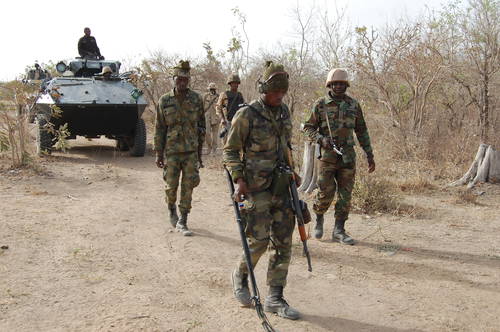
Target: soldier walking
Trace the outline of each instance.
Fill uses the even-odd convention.
[[[264,311],[276,313],[282,317],[295,320],[300,317],[299,312],[291,307],[283,297],[283,290],[286,284],[292,248],[292,237],[295,221],[288,193],[288,181],[278,181],[278,164],[283,161],[284,152],[280,139],[290,145],[292,125],[288,107],[282,101],[288,89],[288,76],[282,65],[268,62],[259,88],[260,98],[243,107],[235,114],[223,152],[224,163],[236,184],[234,199],[238,202],[244,201],[241,211],[243,220],[246,225],[246,234],[250,249],[252,265],[255,266],[270,244],[272,251],[270,255],[267,276],[267,284],[270,288],[264,304]],[[232,274],[232,284],[235,297],[244,306],[252,305],[248,283],[248,272],[245,259],[243,254]]]
[[[194,234],[188,229],[187,222],[188,215],[191,209],[192,193],[194,188],[200,183],[199,168],[201,164],[201,149],[205,136],[205,118],[203,100],[199,94],[188,88],[190,76],[190,66],[188,61],[180,61],[178,66],[174,68],[174,89],[162,96],[159,100],[159,105],[156,115],[154,142],[154,147],[156,154],[156,166],[163,169],[163,177],[166,184],[166,201],[168,205],[171,225],[185,236]],[[181,218],[178,217],[176,209],[177,191],[182,173],[179,207]]]
[[[216,113],[216,103],[220,95],[216,91],[216,84],[212,82],[207,88],[208,92],[204,94],[203,98],[205,109],[205,118],[207,127],[206,134],[206,141],[209,155],[212,151],[215,154],[217,150],[218,140],[219,139],[218,134],[220,121],[218,116]]]
[[[312,140],[320,145],[320,153],[317,184],[318,190],[313,207],[316,216],[315,237],[319,240],[323,235],[324,215],[332,203],[336,192],[337,200],[335,206],[335,224],[331,240],[345,244],[354,245],[354,240],[345,232],[345,223],[348,218],[351,205],[351,194],[354,186],[356,161],[354,134],[355,132],[359,143],[365,152],[368,160],[368,172],[372,173],[375,169],[374,157],[368,131],[360,104],[354,99],[345,93],[349,85],[347,70],[337,68],[329,71],[326,82],[326,86],[329,90],[326,96],[319,98],[313,105],[312,110],[304,125],[304,132]],[[336,153],[335,148],[343,154]]]
[[[233,118],[240,105],[244,103],[244,99],[242,95],[238,90],[241,80],[237,74],[231,74],[228,78],[227,83],[230,87],[230,89],[220,94],[217,104],[216,108],[217,114],[221,119],[221,125],[223,132],[223,143],[225,144],[227,140],[227,133],[231,125],[232,118]]]

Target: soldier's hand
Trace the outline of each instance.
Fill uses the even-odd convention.
[[[164,168],[164,160],[163,156],[161,156],[157,155],[156,158],[155,162],[158,168]]]
[[[375,162],[373,158],[368,158],[368,173],[370,173],[374,172],[376,167]]]
[[[237,180],[237,186],[235,190],[233,199],[237,202],[241,202],[244,201],[248,192],[247,184],[246,183],[243,179],[244,178],[240,178],[238,179]]]

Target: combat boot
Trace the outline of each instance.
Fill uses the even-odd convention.
[[[169,215],[169,220],[172,226],[175,227],[176,227],[177,223],[179,220],[178,214],[177,213],[175,204],[171,205],[171,204],[168,205]]]
[[[241,274],[238,269],[234,269],[231,275],[231,278],[234,296],[239,301],[242,306],[247,307],[251,306],[252,302],[250,293],[248,285],[248,274]]]
[[[192,236],[193,234],[193,232],[188,229],[187,224],[187,219],[188,213],[181,212],[181,216],[176,226],[177,231],[179,232],[184,236]]]
[[[324,215],[322,214],[316,214],[316,225],[314,229],[314,235],[316,239],[321,239],[323,235],[323,229],[324,219]]]
[[[270,286],[269,293],[265,300],[264,307],[264,311],[275,313],[279,316],[287,319],[296,320],[300,318],[300,313],[289,305],[283,297],[283,286]]]
[[[344,224],[345,226],[345,220],[340,219],[335,221],[335,224],[332,236],[332,241],[337,242],[348,245],[354,245],[354,241],[345,231]]]

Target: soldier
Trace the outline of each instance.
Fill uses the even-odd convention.
[[[225,145],[227,137],[227,132],[230,127],[232,119],[236,112],[239,108],[239,105],[244,103],[244,99],[242,95],[238,90],[239,85],[241,82],[239,76],[236,74],[231,74],[228,78],[227,83],[230,87],[230,89],[220,94],[216,107],[217,115],[221,118],[221,122],[223,141]]]
[[[313,208],[316,215],[315,238],[320,239],[323,234],[324,215],[332,203],[336,192],[337,200],[335,206],[335,224],[331,240],[345,244],[353,245],[354,241],[346,232],[344,227],[350,211],[351,197],[355,179],[355,163],[356,157],[354,149],[354,132],[367,157],[369,174],[375,170],[375,164],[369,135],[360,104],[345,93],[349,84],[347,70],[337,68],[330,71],[327,76],[326,85],[329,90],[327,95],[317,100],[314,104],[311,112],[304,125],[304,132],[312,140],[320,145],[319,169],[317,182],[318,190]],[[335,152],[333,142],[343,155]]]
[[[203,101],[199,94],[188,88],[190,76],[190,66],[188,61],[180,61],[178,66],[174,67],[174,80],[175,86],[173,90],[165,94],[160,98],[156,116],[154,143],[154,147],[156,154],[156,166],[163,169],[163,176],[166,183],[166,201],[168,205],[170,222],[183,236],[190,236],[194,234],[187,228],[187,218],[191,208],[192,195],[193,189],[200,183],[199,170],[201,163],[200,154],[205,135],[205,121]],[[178,217],[176,209],[177,190],[182,172],[179,207],[181,218]]]
[[[79,39],[78,46],[78,51],[81,57],[83,58],[90,57],[94,57],[103,58],[97,45],[95,37],[91,36],[91,32],[90,28],[86,27],[84,29],[84,36]]]
[[[208,153],[212,151],[216,154],[218,142],[218,129],[220,121],[215,109],[217,100],[219,96],[216,91],[216,84],[212,82],[207,88],[208,92],[204,94],[203,98],[205,107],[205,118],[207,126],[207,134],[206,138]]]
[[[108,81],[111,80],[112,72],[112,70],[110,66],[104,66],[101,73],[99,74],[101,74],[104,81]]]
[[[283,297],[283,292],[286,282],[291,255],[292,237],[295,221],[288,194],[288,187],[277,186],[278,163],[283,160],[285,152],[279,139],[290,144],[292,125],[288,107],[282,101],[288,89],[288,76],[282,65],[268,62],[259,86],[260,98],[243,107],[234,116],[223,153],[224,162],[236,185],[235,195],[234,199],[239,202],[243,201],[242,217],[246,225],[246,230],[253,266],[255,266],[270,244],[273,251],[270,256],[267,274],[267,284],[270,288],[264,304],[264,309],[268,312],[273,312],[284,318],[297,319],[301,316],[298,311],[289,306]],[[236,298],[243,306],[250,306],[251,300],[248,285],[248,272],[244,256],[242,256],[232,274],[233,291]]]

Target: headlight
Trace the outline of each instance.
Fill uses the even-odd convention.
[[[56,64],[56,70],[60,73],[62,74],[63,73],[68,69],[67,65],[63,62],[62,61]]]

